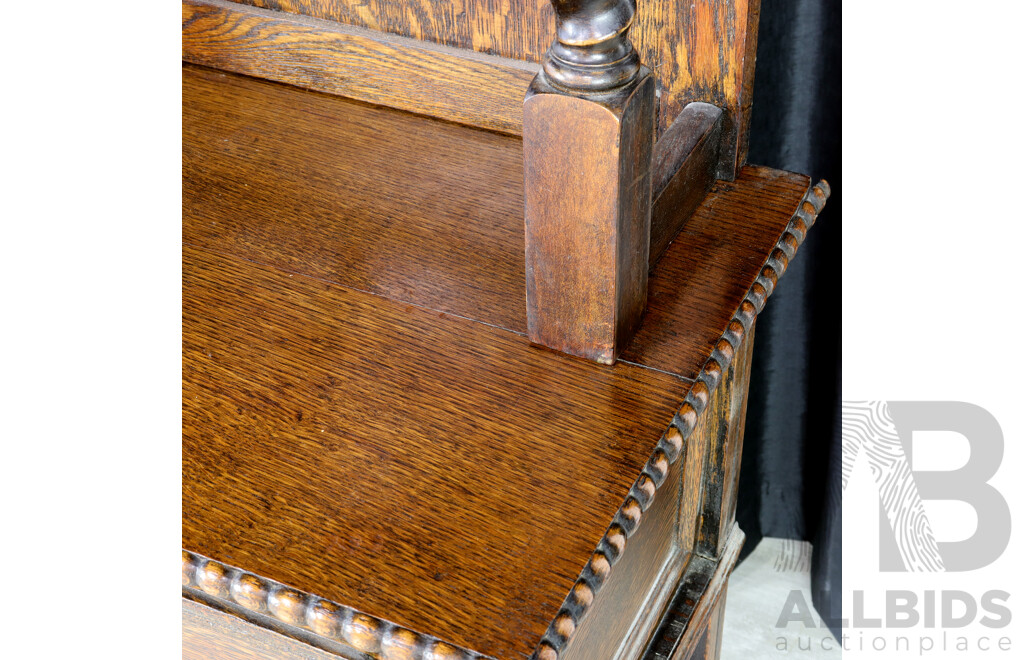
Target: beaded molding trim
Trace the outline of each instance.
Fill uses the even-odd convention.
[[[494,660],[489,657],[453,645],[431,636],[415,632],[386,621],[191,552],[182,549],[182,592],[200,592],[216,601],[232,603],[248,611],[266,615],[287,626],[303,629],[336,643],[341,643],[379,660]]]
[[[806,194],[718,342],[669,426],[658,443],[641,474],[632,487],[590,560],[581,573],[532,655],[532,660],[556,660],[568,644],[580,622],[587,613],[600,588],[607,580],[614,565],[624,552],[628,538],[633,535],[668,473],[670,467],[681,455],[684,444],[689,437],[747,333],[805,238],[831,193],[830,185],[823,179]]]

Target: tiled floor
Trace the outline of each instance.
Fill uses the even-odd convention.
[[[820,625],[820,619],[811,602],[810,575],[811,545],[805,542],[774,538],[764,538],[751,555],[736,568],[729,582],[721,656],[721,660],[774,660],[784,657],[805,660],[828,660],[841,658],[842,654],[838,644],[826,627],[809,627],[797,621],[784,622],[785,618],[807,620],[807,614]]]

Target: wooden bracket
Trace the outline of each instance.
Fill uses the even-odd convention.
[[[716,179],[721,151],[723,110],[708,103],[695,102],[687,105],[655,145],[653,164],[653,203],[649,262],[652,269],[665,250],[676,237],[686,221],[700,204]]]
[[[528,332],[531,342],[611,365],[639,325],[646,301],[651,209],[651,164],[654,138],[655,84],[649,70],[642,66],[626,35],[635,13],[635,0],[553,0],[557,21],[557,38],[545,57],[542,70],[532,82],[524,103],[525,211]]]

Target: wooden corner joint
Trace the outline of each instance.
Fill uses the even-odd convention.
[[[615,565],[627,550],[628,542],[643,522],[643,515],[654,501],[668,474],[669,467],[684,456],[688,441],[741,345],[800,245],[827,201],[831,191],[827,182],[822,180],[806,193],[751,286],[673,418],[623,502],[601,540],[536,647],[531,660],[558,660],[572,640],[573,635],[599,595],[601,587],[608,580]],[[717,566],[734,564],[744,534],[733,524],[719,546],[725,549],[716,557],[707,557],[695,552],[693,556]]]
[[[532,342],[611,365],[637,328],[646,303],[651,207],[651,165],[654,139],[655,83],[650,71],[642,65],[627,35],[635,14],[635,0],[552,0],[557,18],[557,38],[543,60],[543,68],[530,85],[524,103],[526,270],[528,331]]]

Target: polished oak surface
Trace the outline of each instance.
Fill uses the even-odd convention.
[[[623,363],[610,368],[534,348],[519,335],[205,250],[187,247],[184,257],[184,330],[183,547],[481,652],[509,658],[530,653],[670,421],[688,386],[668,374]]]
[[[516,138],[200,67],[183,67],[183,156],[184,242],[191,244],[522,333],[526,333],[522,141]],[[656,265],[648,284],[648,305],[643,324],[620,358],[693,380],[810,186],[806,176],[748,165],[733,182],[718,181]]]
[[[807,178],[761,168],[745,168],[735,183],[717,183],[653,271],[646,319],[623,361],[610,368],[534,347],[525,338],[521,143],[519,139],[192,66],[183,69],[183,548],[496,657],[529,656],[594,550],[718,340],[722,337],[808,188]]]

